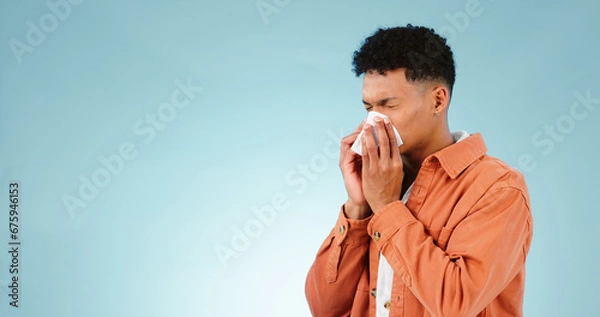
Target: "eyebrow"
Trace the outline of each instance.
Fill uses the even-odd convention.
[[[384,106],[387,102],[391,100],[397,99],[399,98],[393,97],[388,97],[383,99],[382,99],[378,102],[377,103],[382,106]],[[364,100],[362,100],[362,101],[364,105],[370,105],[368,106],[372,105]]]

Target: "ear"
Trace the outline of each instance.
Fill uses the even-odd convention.
[[[432,110],[434,114],[437,113],[441,114],[447,111],[448,106],[449,102],[449,93],[448,88],[441,84],[437,84],[432,87],[431,93],[433,108]]]

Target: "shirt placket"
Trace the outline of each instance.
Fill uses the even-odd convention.
[[[403,301],[399,294],[403,294],[403,290],[398,288],[396,285],[402,285],[402,283],[396,283],[396,280],[394,272],[390,265],[382,254],[378,252],[379,260],[377,286],[375,290],[378,296],[376,296],[376,316],[378,317],[401,316],[395,313],[391,316],[390,312],[391,310],[398,311],[402,311],[402,307]],[[409,186],[402,199],[406,204],[412,193],[414,183]]]

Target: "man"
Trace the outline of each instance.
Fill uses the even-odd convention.
[[[533,225],[527,188],[522,174],[500,160],[486,154],[486,146],[480,133],[450,132],[447,117],[455,76],[453,55],[445,40],[431,29],[409,25],[402,27],[380,29],[365,40],[361,48],[354,53],[353,64],[356,76],[364,75],[362,95],[366,110],[380,112],[390,119],[375,122],[379,148],[370,124],[363,124],[342,140],[340,166],[349,199],[340,208],[337,223],[318,251],[306,278],[305,292],[312,314],[317,317],[362,316],[453,316],[522,316],[526,258],[531,244]],[[364,132],[362,157],[350,149],[362,128]],[[399,147],[394,136],[393,127],[400,133],[403,143]]]

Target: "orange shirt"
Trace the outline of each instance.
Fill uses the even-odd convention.
[[[475,133],[460,142],[451,145],[427,157],[422,164],[406,205],[400,200],[388,204],[377,213],[363,220],[350,220],[345,217],[343,204],[340,209],[337,223],[320,248],[306,278],[305,290],[308,303],[314,317],[374,317],[379,251],[385,256],[394,271],[391,301],[386,306],[390,317],[444,316],[459,317],[507,316],[514,317],[522,316],[522,310],[525,280],[525,265],[533,234],[533,224],[527,187],[522,174],[496,158],[486,155],[487,149],[480,133]]]

